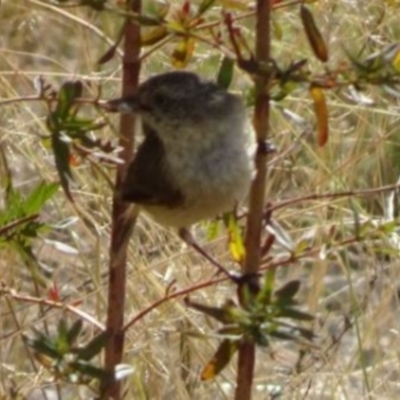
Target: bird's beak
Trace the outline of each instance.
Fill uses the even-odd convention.
[[[109,112],[131,113],[137,111],[139,103],[138,102],[138,98],[135,96],[131,96],[129,97],[124,97],[116,99],[110,100],[102,104],[102,108]]]

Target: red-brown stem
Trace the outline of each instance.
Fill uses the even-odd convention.
[[[122,362],[124,343],[124,316],[127,248],[134,221],[134,216],[131,206],[114,197],[112,209],[112,222],[110,252],[108,299],[108,306],[106,328],[108,335],[108,339],[105,351],[105,369],[112,374],[116,365]],[[140,68],[140,26],[127,21],[124,37],[124,48],[122,80],[122,96],[129,96],[136,92],[138,84]],[[120,121],[120,140],[119,144],[123,149],[120,156],[126,162],[118,167],[116,179],[116,193],[121,186],[128,166],[132,158],[135,137],[134,132],[135,121],[133,114],[122,114]],[[120,382],[113,379],[110,379],[102,383],[101,392],[101,398],[117,400],[121,398]],[[141,8],[141,0],[131,0],[131,11],[139,13]]]
[[[254,122],[254,126],[258,145],[258,149],[256,157],[256,166],[257,170],[255,178],[251,188],[249,202],[249,211],[247,219],[245,243],[246,247],[246,257],[243,269],[244,274],[258,273],[260,265],[260,258],[261,234],[265,193],[265,188],[267,168],[267,152],[263,151],[264,145],[268,136],[269,112],[269,97],[267,92],[268,76],[262,75],[258,75],[255,80],[256,97],[255,101]],[[251,399],[255,359],[255,344],[243,342],[239,349],[237,379],[237,385],[235,395],[235,400],[247,400]],[[270,56],[270,16],[271,0],[257,0],[256,11],[256,38],[255,53],[257,62],[262,63],[268,63]]]

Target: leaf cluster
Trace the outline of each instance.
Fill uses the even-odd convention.
[[[70,183],[73,179],[71,167],[77,161],[72,150],[77,151],[81,156],[85,156],[95,150],[99,150],[106,153],[111,153],[116,149],[108,143],[103,144],[97,139],[91,138],[91,133],[104,127],[105,123],[82,117],[78,114],[83,87],[82,82],[78,81],[67,81],[61,87],[53,101],[48,101],[49,109],[46,124],[50,134],[50,140],[61,185],[69,200],[73,201],[72,195],[70,189]]]
[[[238,283],[238,294],[240,305],[231,300],[227,301],[222,307],[216,307],[199,304],[186,298],[186,304],[223,324],[223,327],[217,330],[217,335],[223,339],[213,357],[205,367],[201,375],[203,380],[208,380],[213,378],[224,369],[238,349],[241,344],[250,343],[267,348],[273,340],[285,340],[311,346],[314,335],[310,329],[302,327],[299,323],[312,321],[314,317],[310,314],[299,309],[295,297],[300,287],[300,282],[296,280],[288,282],[281,288],[272,293],[272,282],[267,273],[263,287],[259,288],[258,277],[254,276],[243,276]]]
[[[43,232],[47,229],[47,225],[39,220],[39,213],[47,201],[54,196],[59,187],[59,183],[49,183],[41,182],[25,196],[18,190],[13,187],[11,178],[11,174],[7,174],[3,203],[5,208],[0,209],[0,248],[10,248],[16,251],[31,272],[32,276],[37,283],[44,284],[38,272],[38,262],[33,251],[33,242]]]
[[[80,345],[79,341],[82,331],[83,325],[81,320],[78,320],[69,327],[64,319],[60,319],[55,335],[48,335],[38,330],[34,330],[33,335],[24,337],[25,342],[33,351],[36,359],[58,379],[62,379],[71,383],[84,384],[89,384],[94,378],[99,380],[108,378],[108,372],[96,365],[92,360],[96,356],[101,352],[106,343],[107,336],[104,331],[97,335],[85,345]]]

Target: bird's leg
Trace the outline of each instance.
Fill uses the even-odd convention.
[[[233,280],[235,280],[236,276],[232,274],[207,252],[198,244],[191,233],[189,229],[185,228],[180,228],[178,232],[181,239],[209,261],[212,264],[217,267],[218,273],[224,273],[228,277]]]

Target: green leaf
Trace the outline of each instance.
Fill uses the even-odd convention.
[[[130,18],[141,26],[159,26],[160,24],[160,19],[157,17],[155,17],[147,15],[141,14],[143,15],[131,16],[130,17]]]
[[[297,293],[300,287],[300,281],[298,280],[293,280],[288,282],[282,287],[275,292],[275,296],[280,300],[280,299],[285,300],[291,300]]]
[[[223,308],[219,307],[213,307],[204,305],[196,302],[192,302],[189,298],[185,298],[185,303],[188,307],[192,308],[215,319],[220,322],[225,323],[235,322],[235,320],[231,318],[234,313],[232,313],[232,309],[237,307],[231,303],[226,304]]]
[[[290,340],[294,340],[299,341],[300,337],[305,339],[310,342],[316,337],[312,330],[300,327],[301,326],[295,326],[288,324],[281,323],[280,328],[271,330],[270,328],[264,330],[270,335],[281,339]]]
[[[237,293],[239,300],[241,306],[246,310],[251,310],[258,306],[260,302],[259,301],[259,297],[260,287],[259,278],[258,274],[251,273],[243,275],[239,278],[237,284]]]
[[[295,341],[299,338],[294,334],[290,333],[276,330],[277,331],[268,332],[269,336],[274,337],[281,340],[286,340]]]
[[[83,325],[82,320],[78,319],[67,332],[67,340],[71,347],[71,345],[73,345],[80,333],[82,329]]]
[[[225,340],[220,344],[217,350],[212,359],[208,363],[203,370],[201,374],[201,378],[203,381],[212,379],[222,371],[232,358],[238,349],[239,345],[239,341]]]
[[[62,122],[62,130],[68,132],[69,136],[73,137],[79,137],[79,135],[82,131],[86,131],[99,129],[99,128],[105,126],[103,125],[99,125],[96,121],[90,120],[92,119],[79,118],[73,117],[75,118],[72,118]],[[74,135],[75,132],[75,136]]]
[[[97,367],[90,363],[81,359],[79,359],[75,361],[70,363],[71,367],[83,374],[89,377],[94,378],[101,380],[107,379],[110,375],[107,371],[99,367]]]
[[[314,316],[312,314],[304,312],[291,308],[286,308],[279,310],[279,317],[291,318],[292,319],[306,321],[310,321],[314,320]]]
[[[202,0],[202,1],[198,8],[197,15],[198,16],[200,16],[210,8],[215,2],[215,0]]]
[[[221,229],[221,221],[219,220],[215,220],[210,222],[209,221],[207,228],[207,238],[210,242],[211,241],[214,239],[216,239]]]
[[[43,354],[53,359],[59,359],[60,355],[56,346],[53,342],[40,332],[34,329],[35,333],[35,338],[30,338],[25,336],[24,339],[28,346],[32,348],[36,353]]]
[[[56,342],[57,350],[60,355],[64,355],[70,351],[70,345],[68,341],[67,336],[68,331],[66,322],[63,318],[59,321],[58,328],[58,335],[56,339]]]
[[[95,356],[102,350],[106,343],[108,336],[106,332],[102,332],[91,340],[86,346],[77,350],[76,353],[77,353],[79,358],[83,360],[89,360]]]
[[[251,341],[258,345],[259,346],[265,347],[269,346],[268,333],[265,332],[261,330],[257,328],[258,329],[253,329],[251,332]]]
[[[87,6],[91,8],[96,11],[102,11],[106,2],[106,0],[81,0],[81,5]]]
[[[59,187],[59,183],[49,183],[41,182],[31,191],[27,197],[24,202],[24,209],[27,214],[34,214],[39,212],[43,206],[57,191]]]
[[[65,319],[60,319],[58,323],[57,331],[58,333],[58,337],[61,337],[66,339],[68,330],[67,326],[66,321]]]
[[[234,67],[234,60],[231,58],[225,56],[222,61],[219,71],[218,70],[217,82],[222,88],[227,89],[228,89],[231,83],[233,77]]]
[[[59,176],[61,185],[68,199],[73,203],[73,199],[69,188],[70,182],[73,178],[70,167],[69,163],[70,157],[70,150],[68,144],[62,140],[58,131],[53,131],[51,135],[51,141],[54,155],[55,159],[56,168]]]
[[[57,119],[62,120],[66,119],[69,114],[72,105],[75,99],[81,97],[83,86],[80,81],[66,81],[62,86],[58,94],[58,99],[57,106],[55,111],[55,115]]]

